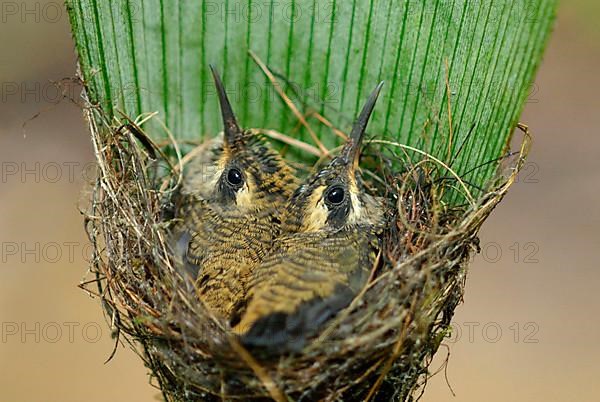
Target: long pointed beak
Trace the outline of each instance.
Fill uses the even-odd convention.
[[[224,125],[224,140],[226,145],[231,146],[240,138],[242,131],[237,122],[222,82],[218,73],[214,67],[211,64],[210,67],[219,99],[221,112]]]
[[[357,168],[361,149],[362,142],[368,122],[374,108],[384,82],[382,80],[371,93],[367,101],[361,111],[358,118],[355,122],[349,137],[349,141],[344,147],[341,153],[344,162],[347,163],[352,172]]]

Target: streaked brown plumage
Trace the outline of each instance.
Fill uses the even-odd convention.
[[[295,178],[292,171],[277,153],[269,149],[258,135],[242,130],[237,123],[219,76],[213,68],[213,73],[225,126],[223,139],[210,153],[211,157],[201,156],[193,164],[184,182],[185,191],[179,206],[178,215],[181,223],[176,234],[182,264],[195,279],[199,294],[208,307],[227,320],[231,319],[238,303],[244,299],[251,270],[262,260],[272,246],[273,240],[279,231],[280,210],[295,188]]]
[[[240,322],[235,329],[241,335],[244,343],[250,346],[266,347],[274,350],[282,348],[296,348],[303,343],[304,338],[342,309],[347,306],[365,284],[376,260],[378,237],[383,221],[383,202],[379,199],[366,194],[357,171],[361,142],[369,118],[381,88],[381,83],[372,93],[353,128],[350,138],[340,155],[296,190],[285,210],[282,223],[282,234],[277,240],[271,253],[253,273],[247,306]]]

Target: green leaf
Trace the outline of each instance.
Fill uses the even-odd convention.
[[[310,141],[304,129],[297,130],[297,119],[277,95],[263,73],[249,56],[250,49],[276,74],[287,93],[304,113],[315,109],[341,129],[347,131],[367,95],[381,79],[386,81],[385,86],[368,129],[371,136],[396,141],[422,149],[448,161],[456,153],[474,125],[473,132],[453,165],[460,174],[500,156],[508,142],[528,95],[555,16],[556,0],[527,0],[319,1],[315,0],[261,1],[246,0],[204,1],[121,0],[109,2],[94,0],[68,0],[67,4],[83,76],[87,84],[90,101],[101,105],[109,116],[121,111],[131,116],[158,110],[160,118],[179,139],[198,139],[213,135],[222,129],[208,63],[220,70],[240,121],[246,127],[270,128]],[[339,141],[328,128],[308,119],[326,146],[337,145]],[[493,174],[495,166],[491,164],[476,171],[469,181],[482,185]],[[156,126],[149,132],[157,137],[165,134]],[[448,122],[451,108],[452,126]]]

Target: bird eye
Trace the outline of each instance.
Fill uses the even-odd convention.
[[[344,189],[341,187],[337,186],[332,188],[328,191],[326,195],[326,199],[330,204],[337,205],[343,202],[345,195]]]
[[[242,174],[240,170],[236,168],[230,168],[227,174],[227,181],[230,185],[235,186],[240,186],[243,182],[243,178]]]

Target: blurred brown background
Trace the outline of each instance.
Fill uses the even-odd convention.
[[[599,67],[600,59],[600,5],[594,0],[563,1],[553,36],[522,119],[531,127],[536,139],[528,164],[519,181],[481,231],[482,252],[471,266],[464,303],[456,310],[454,335],[440,351],[431,369],[441,367],[449,350],[451,355],[447,369],[431,379],[423,401],[598,401],[596,380],[600,373],[600,295],[599,248],[600,244],[600,135]],[[104,365],[114,345],[97,301],[76,287],[86,272],[86,240],[78,207],[85,198],[84,186],[92,160],[92,149],[80,110],[67,101],[60,102],[61,93],[51,82],[74,76],[75,58],[66,15],[59,2],[9,3],[30,12],[0,14],[0,229],[0,401],[148,401],[157,399],[158,391],[149,385],[146,370],[131,350],[120,346],[115,359]],[[77,88],[65,81],[63,87],[67,95],[77,96]]]

